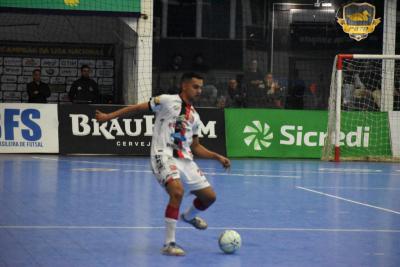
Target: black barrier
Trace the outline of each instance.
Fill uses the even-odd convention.
[[[104,123],[98,123],[94,118],[96,108],[107,113],[118,109],[122,107],[117,105],[97,105],[59,104],[59,130],[60,154],[117,154],[150,155],[151,138],[153,134],[154,113],[149,112],[140,114],[134,114]],[[200,140],[201,144],[210,149],[224,155],[226,155],[224,115],[223,110],[217,109],[197,108],[204,126],[201,131]]]

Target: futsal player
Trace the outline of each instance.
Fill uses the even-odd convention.
[[[183,182],[187,185],[190,191],[195,197],[192,205],[180,216],[182,220],[201,230],[205,230],[208,226],[205,220],[196,215],[210,207],[216,199],[216,194],[201,170],[193,160],[193,154],[201,157],[214,159],[220,162],[224,168],[230,168],[230,160],[222,155],[209,150],[199,143],[199,133],[201,121],[199,116],[192,103],[200,97],[203,85],[203,77],[195,73],[184,73],[181,79],[181,93],[174,95],[162,95],[151,98],[149,102],[142,103],[128,106],[107,114],[96,110],[96,119],[101,122],[113,119],[127,113],[152,110],[156,114],[151,149],[151,164],[153,172],[158,181],[166,190],[169,196],[169,200],[165,212],[165,222],[166,230],[164,247],[160,250],[164,255],[179,256],[185,255],[185,250],[176,243],[175,233],[184,191]]]

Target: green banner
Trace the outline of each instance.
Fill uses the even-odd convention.
[[[56,10],[69,11],[84,11],[107,12],[137,13],[140,13],[140,0],[95,0],[97,1],[89,0],[0,0],[0,8],[11,8],[34,9]]]
[[[378,157],[392,157],[391,147],[389,121],[387,112],[342,112],[341,125],[341,156],[344,157],[355,158]],[[353,134],[348,134],[350,132]]]
[[[233,157],[268,157],[291,158],[320,158],[326,135],[328,112],[324,111],[280,110],[252,109],[225,109],[227,148],[227,155]],[[364,155],[367,153],[375,155],[381,155],[388,152],[387,147],[389,139],[387,126],[382,137],[382,126],[387,118],[387,113],[370,112],[364,113],[351,114],[351,112],[343,112],[343,121],[350,120],[354,122],[343,127],[341,137],[343,156],[346,156],[346,153]],[[358,119],[354,120],[354,115],[358,115]]]

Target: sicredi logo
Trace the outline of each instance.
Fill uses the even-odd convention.
[[[6,108],[4,111],[3,119],[0,114],[0,140],[9,141],[13,141],[19,137],[16,136],[20,136],[27,141],[38,141],[42,136],[42,131],[39,125],[36,121],[40,119],[40,111],[36,109],[22,109]]]
[[[279,144],[287,146],[323,147],[327,134],[322,131],[304,131],[303,126],[295,125],[282,125],[280,128]],[[272,129],[267,122],[263,123],[255,119],[251,124],[246,125],[243,130],[244,137],[243,140],[246,145],[253,148],[256,151],[260,151],[271,146],[274,137],[273,134]],[[344,132],[340,132],[340,140],[339,144],[342,146],[344,145],[348,147],[369,147],[370,126],[355,126],[355,131]]]
[[[252,122],[252,125],[246,125],[243,131],[243,133],[247,135],[244,139],[245,144],[248,146],[252,146],[254,150],[259,151],[263,149],[262,147],[267,148],[271,145],[271,141],[273,138],[273,134],[270,130],[270,126],[266,123],[264,123],[264,127],[259,120]]]

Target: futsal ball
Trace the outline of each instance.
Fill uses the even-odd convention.
[[[241,246],[241,236],[236,231],[232,230],[225,230],[220,236],[218,241],[220,249],[221,249],[224,253],[231,254],[238,250]]]

